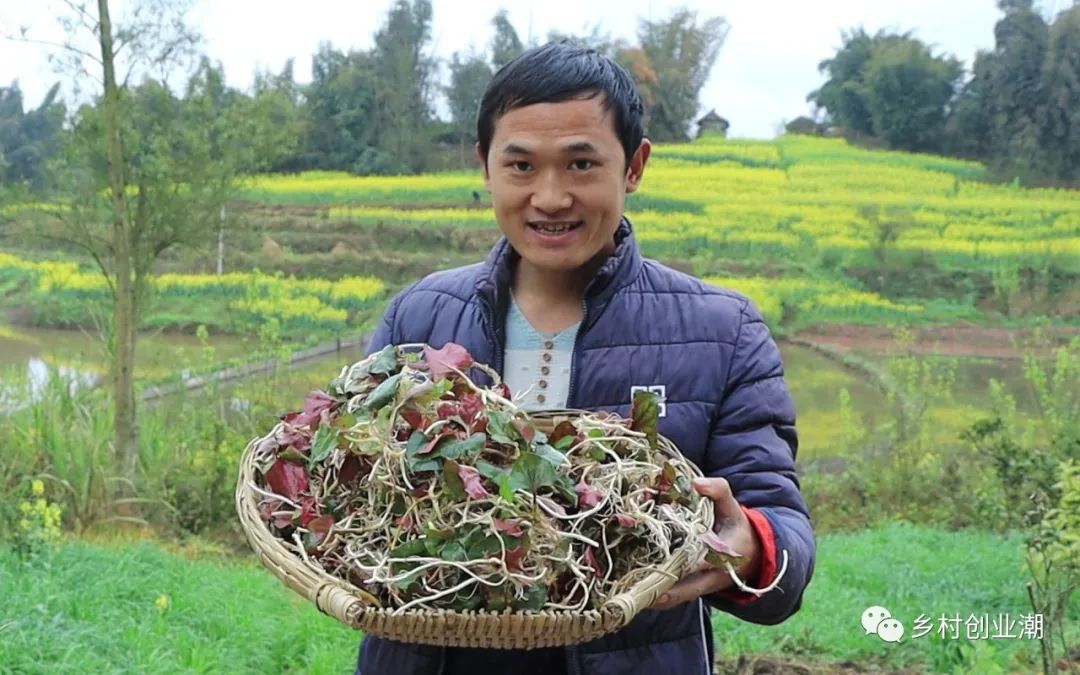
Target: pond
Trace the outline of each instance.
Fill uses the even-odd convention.
[[[881,390],[866,377],[809,348],[782,342],[780,346],[785,365],[786,377],[795,401],[800,435],[799,459],[803,461],[849,455],[854,424],[871,435],[896,419],[894,410]],[[53,372],[88,385],[105,377],[104,357],[99,341],[79,331],[0,328],[0,382],[21,379],[16,375],[23,372],[32,387],[39,387]],[[922,356],[916,358],[930,373],[952,373],[951,396],[936,398],[933,416],[943,439],[952,440],[975,419],[988,414],[992,403],[989,388],[990,379],[999,379],[1016,398],[1020,411],[1035,410],[1034,393],[1024,377],[1021,360]],[[272,377],[262,376],[226,387],[235,409],[244,410],[253,397],[283,410],[302,407],[306,392],[324,386],[346,365],[364,357],[359,347],[307,361]],[[214,361],[240,356],[256,347],[253,340],[232,336],[210,336],[205,347],[194,335],[154,334],[139,338],[136,375],[141,378],[161,378]],[[862,353],[863,358],[885,369],[896,365],[896,357]],[[847,405],[842,404],[842,391],[846,391]]]

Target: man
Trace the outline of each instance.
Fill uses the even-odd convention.
[[[479,111],[477,152],[503,237],[483,263],[431,274],[395,296],[369,346],[369,354],[388,344],[457,342],[478,360],[496,368],[525,408],[604,409],[628,416],[633,391],[642,386],[664,395],[660,430],[709,476],[694,487],[715,504],[717,534],[745,558],[733,575],[713,568],[686,577],[621,631],[581,646],[525,651],[444,648],[400,643],[369,636],[362,643],[357,673],[364,675],[523,675],[710,674],[714,641],[709,621],[710,606],[752,622],[775,625],[797,611],[814,566],[815,540],[795,473],[795,413],[776,346],[754,305],[738,293],[712,287],[640,255],[629,220],[623,216],[624,196],[639,188],[651,149],[642,127],[643,104],[628,73],[615,63],[593,51],[559,42],[530,50],[500,70],[488,86]],[[733,587],[735,575],[751,587],[777,586],[759,596]]]

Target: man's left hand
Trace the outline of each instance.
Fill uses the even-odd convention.
[[[699,478],[694,480],[693,487],[700,494],[713,502],[715,515],[714,532],[744,558],[735,568],[741,580],[752,582],[757,577],[762,550],[762,545],[749,519],[733,495],[729,484],[725,478]],[[696,571],[677,582],[652,605],[650,609],[663,610],[730,588],[734,583],[726,569],[714,567],[703,561]]]

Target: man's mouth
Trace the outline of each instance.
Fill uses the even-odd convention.
[[[583,221],[556,222],[534,222],[527,223],[531,228],[542,234],[547,234],[552,235],[561,234],[570,231],[579,227],[583,224]]]

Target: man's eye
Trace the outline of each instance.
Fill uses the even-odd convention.
[[[573,164],[576,169],[581,170],[587,170],[592,168],[593,164],[591,160],[583,159],[575,160]]]
[[[528,170],[532,167],[528,162],[524,161],[517,161],[510,164],[515,170],[523,172]]]

